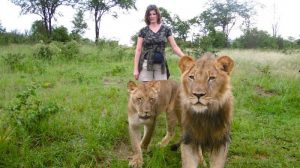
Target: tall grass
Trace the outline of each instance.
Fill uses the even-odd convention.
[[[131,150],[127,128],[127,90],[126,85],[128,80],[133,80],[133,49],[120,47],[116,45],[103,43],[99,46],[91,45],[81,45],[76,56],[69,59],[61,59],[61,52],[55,52],[52,60],[45,60],[34,57],[35,46],[27,45],[11,45],[0,48],[0,167],[127,167]],[[235,99],[235,111],[232,129],[232,138],[226,167],[299,167],[300,118],[300,85],[299,72],[300,58],[298,53],[287,54],[271,51],[245,50],[222,50],[219,55],[229,55],[235,60],[236,64],[232,77],[232,82]],[[38,123],[30,126],[38,127],[36,132],[29,131],[17,134],[18,128],[10,118],[10,107],[16,105],[18,101],[17,95],[24,93],[33,85],[37,86],[33,98],[34,102],[40,102],[39,106],[41,109],[44,105],[55,104],[60,110],[42,119],[37,119]],[[144,167],[181,167],[180,151],[171,151],[169,147],[161,148],[156,145],[165,134],[165,117],[160,115],[149,151],[144,153]],[[168,62],[172,79],[179,80],[180,74],[177,66],[178,58],[169,52]],[[21,60],[26,62],[24,67],[12,69],[5,59],[10,53],[16,56],[25,55]],[[40,111],[34,106],[20,110],[29,114]],[[179,129],[177,129],[177,138],[179,135]]]

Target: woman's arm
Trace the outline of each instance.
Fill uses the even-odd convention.
[[[171,46],[174,53],[180,57],[184,56],[185,55],[177,45],[175,40],[173,36],[172,35],[167,38]]]
[[[136,47],[135,53],[134,64],[134,76],[136,80],[138,79],[139,75],[138,66],[141,53],[142,49],[143,38],[142,37],[138,37]]]

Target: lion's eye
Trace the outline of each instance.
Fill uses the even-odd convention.
[[[154,102],[156,100],[154,98],[150,98],[150,102]]]
[[[190,74],[189,79],[194,80],[194,76],[192,74],[191,76]]]
[[[137,101],[141,103],[142,102],[142,98],[137,98]]]
[[[214,76],[210,76],[208,80],[208,81],[212,81],[216,79],[216,77]]]

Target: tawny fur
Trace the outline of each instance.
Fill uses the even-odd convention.
[[[133,150],[134,154],[131,159],[129,163],[130,167],[141,167],[143,163],[142,150],[147,148],[151,140],[152,136],[155,126],[156,119],[159,113],[166,112],[167,126],[167,132],[165,137],[161,140],[160,145],[167,145],[174,135],[175,127],[178,122],[178,118],[180,117],[178,104],[179,88],[179,84],[175,81],[169,80],[164,81],[154,81],[143,83],[138,85],[131,81],[128,84],[129,97],[128,100],[128,113],[129,131]],[[144,135],[141,141],[141,134],[139,128],[140,126],[144,126]]]
[[[231,90],[230,75],[234,65],[233,61],[229,56],[224,56],[217,58],[211,53],[207,53],[195,62],[191,57],[185,56],[180,59],[179,66],[181,70],[181,89],[180,93],[182,109],[182,143],[181,147],[182,165],[183,168],[197,167],[199,163],[203,160],[202,149],[209,149],[210,153],[210,167],[224,167],[229,143],[230,141],[230,130],[233,113],[233,98]]]

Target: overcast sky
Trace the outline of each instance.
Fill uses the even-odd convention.
[[[119,12],[119,18],[116,19],[108,15],[105,15],[102,20],[100,30],[100,36],[108,39],[117,40],[122,44],[130,44],[131,41],[130,37],[141,29],[145,24],[143,20],[146,7],[150,4],[155,4],[159,7],[162,7],[168,10],[172,15],[177,14],[182,20],[186,20],[198,15],[203,11],[207,0],[137,0],[136,4],[137,10],[131,10],[128,12]],[[253,0],[265,6],[262,8],[257,8],[257,14],[254,19],[255,25],[260,30],[264,30],[272,34],[272,23],[274,23],[274,2],[276,11],[275,20],[279,21],[279,28],[278,32],[282,37],[286,38],[290,36],[299,39],[300,37],[300,24],[299,20],[300,14],[300,0]],[[8,0],[0,0],[0,21],[7,31],[16,30],[23,32],[26,30],[30,30],[32,23],[36,20],[41,19],[40,16],[31,14],[23,15],[19,15],[20,7],[14,5]],[[71,31],[72,29],[72,25],[71,21],[73,20],[75,11],[70,7],[59,7],[58,10],[63,16],[56,16],[57,20],[54,21],[54,25],[58,26],[62,25],[66,27]],[[85,19],[88,24],[88,29],[83,36],[94,40],[95,34],[93,16],[90,12],[86,12]],[[242,34],[238,26],[230,33],[230,38],[235,38]]]

